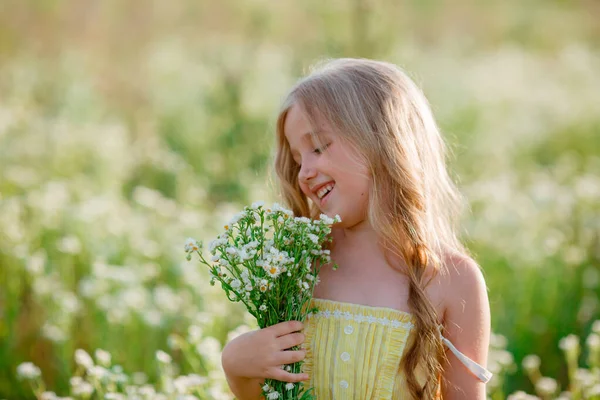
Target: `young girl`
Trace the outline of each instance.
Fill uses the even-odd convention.
[[[492,375],[481,365],[486,365],[490,331],[490,315],[485,283],[480,269],[457,239],[455,225],[460,207],[460,197],[445,168],[445,146],[424,95],[403,71],[393,64],[363,59],[338,59],[326,63],[296,84],[286,98],[278,119],[276,168],[285,200],[296,215],[315,218],[321,213],[342,218],[332,231],[331,258],[340,267],[322,266],[312,302],[320,311],[303,322],[293,321],[247,333],[228,343],[222,354],[222,362],[230,387],[239,400],[261,399],[260,383],[269,378],[290,382],[308,381],[318,400],[445,399],[485,399],[485,384]],[[303,374],[290,374],[280,366],[305,359]],[[303,350],[286,350],[302,344]]]

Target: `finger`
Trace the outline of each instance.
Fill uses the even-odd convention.
[[[294,332],[299,331],[303,329],[303,324],[299,321],[287,321],[272,326],[266,329],[271,330],[275,335],[277,337],[285,335]]]
[[[277,338],[279,348],[282,350],[288,349],[301,344],[305,342],[305,335],[302,333],[291,333]]]
[[[279,381],[291,383],[295,383],[309,380],[309,376],[305,373],[293,374],[279,368],[276,368],[269,374],[268,378],[274,379]]]
[[[306,350],[297,350],[293,351],[283,351],[277,354],[275,361],[278,365],[292,364],[304,360],[306,357]]]

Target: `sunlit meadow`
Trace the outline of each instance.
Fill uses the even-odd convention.
[[[575,6],[560,2],[489,2],[485,8],[464,0],[445,6],[423,1],[397,8],[382,0],[365,1],[245,2],[116,2],[94,3],[8,0],[0,17],[0,399],[52,398],[231,399],[220,364],[220,349],[234,336],[256,327],[239,304],[232,304],[210,283],[210,272],[182,255],[186,236],[210,241],[241,206],[257,200],[276,201],[269,166],[273,148],[273,122],[281,97],[307,65],[320,56],[368,56],[398,62],[423,87],[453,151],[451,168],[470,206],[464,220],[464,239],[484,271],[489,288],[494,333],[488,367],[496,374],[488,386],[490,399],[600,399],[600,97],[599,6],[587,1]]]

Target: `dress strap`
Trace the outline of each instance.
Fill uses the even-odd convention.
[[[462,353],[446,338],[441,334],[441,326],[440,329],[440,334],[442,341],[454,354],[468,369],[471,373],[477,377],[481,382],[486,383],[492,378],[493,374],[488,370],[468,357]]]

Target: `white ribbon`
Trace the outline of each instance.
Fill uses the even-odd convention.
[[[469,358],[462,353],[446,338],[440,334],[442,341],[454,354],[469,370],[472,374],[476,376],[479,380],[485,383],[489,382],[493,375],[492,373],[482,366]]]

